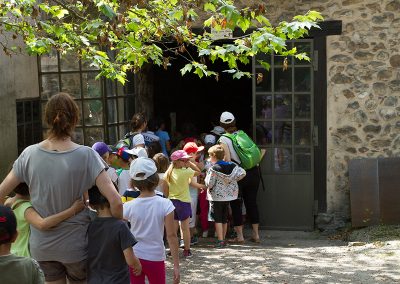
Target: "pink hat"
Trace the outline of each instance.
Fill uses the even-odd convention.
[[[178,150],[174,152],[171,155],[171,160],[173,161],[185,159],[189,159],[192,157],[190,156],[183,150]]]

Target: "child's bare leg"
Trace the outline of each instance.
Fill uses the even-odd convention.
[[[223,233],[223,224],[221,223],[215,223],[215,227],[217,234],[217,239],[220,241],[224,240]]]
[[[189,222],[189,218],[185,219],[186,220],[181,221],[181,230],[183,237],[184,244],[184,248],[185,250],[189,250],[190,248],[190,233]]]
[[[223,223],[222,225],[222,229],[223,233],[222,232],[223,239],[221,240],[225,240],[226,238],[227,228],[227,226],[228,228],[227,223]]]

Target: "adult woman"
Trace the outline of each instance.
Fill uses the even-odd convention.
[[[76,144],[70,139],[79,117],[78,107],[71,96],[65,93],[59,93],[51,98],[46,105],[45,114],[45,120],[50,128],[46,139],[38,144],[32,145],[26,148],[15,162],[12,169],[0,186],[0,203],[4,203],[4,199],[20,182],[26,182],[30,188],[31,202],[33,206],[43,218],[55,214],[71,206],[73,202],[81,198],[88,189],[95,184],[110,203],[113,216],[122,218],[122,204],[120,198],[107,174],[104,170],[106,166],[95,151],[88,147]],[[86,283],[86,265],[87,245],[86,234],[90,219],[86,209],[73,217],[61,223],[50,231],[40,231],[31,226],[30,247],[31,255],[38,261],[45,275],[47,283],[66,283],[66,278],[71,283]]]
[[[259,215],[257,203],[257,195],[260,178],[257,166],[250,169],[246,170],[246,176],[238,182],[239,188],[239,199],[230,202],[233,218],[234,225],[237,236],[233,241],[240,243],[244,242],[243,231],[242,206],[242,197],[246,208],[246,214],[252,225],[253,232],[252,233],[252,241],[259,243]],[[220,143],[224,149],[225,154],[224,161],[232,161],[240,165],[240,159],[233,146],[231,139],[225,136],[221,136]],[[233,114],[229,112],[222,112],[220,119],[220,124],[227,133],[234,133],[237,131],[235,118]]]

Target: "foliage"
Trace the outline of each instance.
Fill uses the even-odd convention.
[[[89,61],[102,72],[98,75],[118,80],[123,84],[126,79],[126,72],[130,70],[137,72],[144,64],[149,62],[167,68],[176,57],[184,57],[188,64],[182,68],[181,73],[193,72],[200,77],[213,75],[217,80],[219,74],[210,68],[217,59],[223,61],[234,78],[251,75],[238,69],[241,62],[246,64],[258,53],[275,53],[284,56],[295,56],[300,59],[310,60],[308,56],[302,53],[298,55],[295,48],[287,50],[285,41],[304,37],[310,28],[318,27],[317,22],[323,19],[318,12],[310,11],[306,14],[294,17],[292,22],[282,22],[274,27],[265,16],[265,7],[260,5],[238,9],[232,0],[54,0],[0,0],[0,44],[7,55],[22,51],[12,39],[23,38],[28,54],[39,55],[48,53],[54,48],[62,53],[73,52],[83,59]],[[217,31],[239,28],[243,33],[230,41],[222,40],[215,42],[211,29]],[[202,13],[206,20],[202,23],[198,13]],[[194,31],[193,26],[200,27],[201,32]],[[115,51],[115,56],[110,56],[110,50]],[[262,62],[263,66],[268,67],[267,62]]]

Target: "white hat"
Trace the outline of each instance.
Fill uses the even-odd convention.
[[[135,147],[138,145],[145,144],[144,138],[142,134],[137,134],[132,137],[132,145],[130,146]]]
[[[134,180],[145,180],[157,172],[157,168],[155,163],[152,159],[143,157],[140,157],[136,159],[131,163],[129,173],[130,177]]]
[[[144,148],[140,147],[137,147],[129,150],[125,150],[125,152],[126,152],[137,157],[141,157],[148,158],[148,154],[146,150]]]
[[[205,144],[214,144],[216,143],[216,139],[214,135],[209,134],[205,136],[204,139]]]
[[[229,112],[226,111],[222,113],[220,118],[220,122],[223,123],[227,124],[230,123],[235,120],[235,118],[233,114]]]
[[[224,128],[223,128],[220,126],[215,126],[210,132],[215,134],[219,136],[223,134],[225,132]]]

